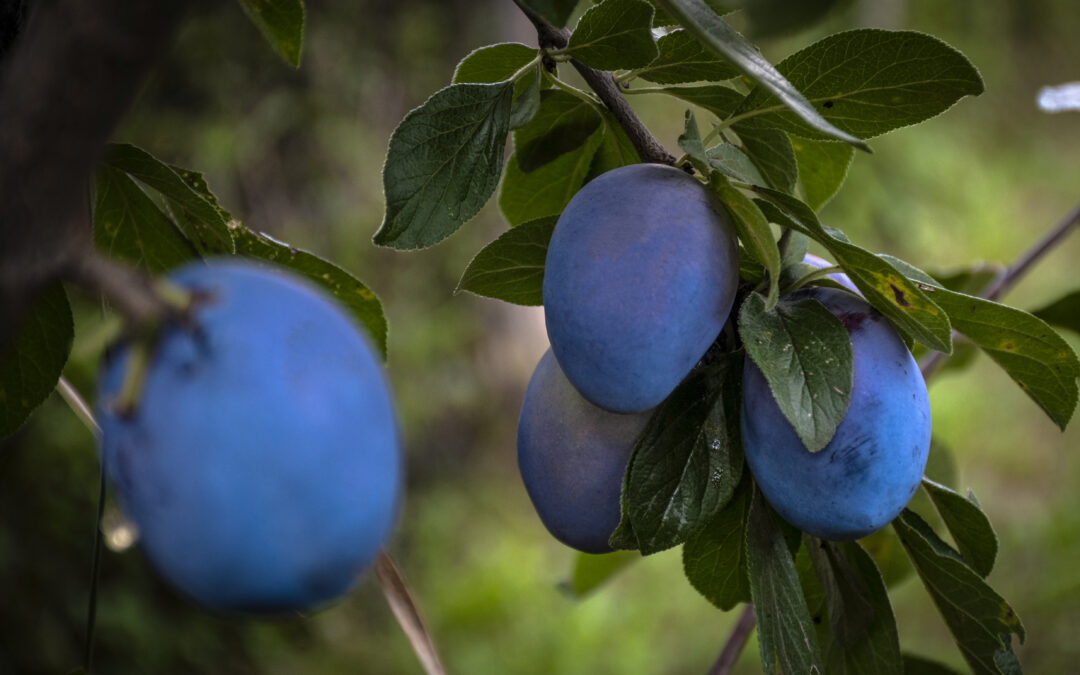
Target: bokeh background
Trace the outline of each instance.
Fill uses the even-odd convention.
[[[391,551],[405,571],[450,673],[702,674],[714,660],[737,613],[721,613],[693,591],[683,577],[678,549],[640,560],[585,600],[574,600],[557,590],[575,558],[547,534],[531,509],[515,465],[515,423],[527,380],[546,344],[541,311],[451,292],[473,253],[505,229],[494,201],[456,235],[433,249],[405,254],[375,248],[370,241],[382,218],[381,169],[390,132],[405,113],[448,82],[457,61],[476,47],[500,41],[534,43],[535,35],[509,0],[309,0],[303,66],[295,72],[280,63],[234,3],[202,2],[186,22],[174,47],[116,134],[170,162],[202,170],[224,205],[250,226],[339,262],[380,294],[390,325],[390,372],[407,446],[408,492]],[[873,141],[874,154],[856,157],[848,182],[822,216],[863,245],[939,271],[981,260],[1009,261],[1073,206],[1080,194],[1080,114],[1042,114],[1034,104],[1039,87],[1080,78],[1080,12],[1071,0],[855,0],[810,30],[761,44],[774,61],[832,31],[858,26],[917,29],[936,35],[965,52],[982,71],[988,92],[929,122]],[[959,488],[972,488],[998,530],[1002,547],[990,582],[1018,609],[1029,635],[1019,652],[1028,673],[1073,673],[1080,660],[1080,423],[1063,434],[987,359],[981,356],[970,370],[942,375],[931,388],[935,435],[956,456]],[[313,616],[271,622],[207,615],[156,580],[139,553],[116,531],[102,567],[95,662],[100,673],[420,673],[420,669],[369,573],[345,601]],[[19,433],[0,444],[0,673],[68,673],[81,662],[98,478],[97,452],[86,430],[55,394]],[[893,590],[903,647],[963,669],[962,660],[919,582],[911,577]],[[1079,285],[1080,237],[1072,237],[1023,282],[1007,300],[1031,309]],[[89,397],[105,335],[102,305],[74,293],[78,332],[67,377]],[[656,97],[635,97],[634,106],[670,150],[681,130],[682,106]],[[760,672],[754,639],[739,664],[741,673]]]

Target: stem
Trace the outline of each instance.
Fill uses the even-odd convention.
[[[132,267],[105,258],[90,249],[86,249],[69,268],[66,276],[72,281],[89,290],[100,294],[110,302],[131,326],[156,324],[175,311],[175,304],[155,292],[153,283],[149,277]]]
[[[779,295],[783,296],[801,288],[811,281],[839,272],[842,273],[843,269],[838,266],[831,266],[824,268],[820,268],[808,273],[780,291]]]
[[[380,550],[375,561],[375,571],[381,588],[391,610],[421,663],[427,675],[446,675],[433,641],[421,618],[403,577],[392,559],[384,550]]]
[[[562,90],[591,105],[596,105],[600,103],[595,97],[584,91],[560,79],[555,75],[549,72],[545,72],[545,76],[552,82],[552,84]]]
[[[720,654],[710,670],[708,675],[728,675],[732,670],[755,625],[755,620],[753,604],[747,603],[732,630]]]
[[[101,435],[101,429],[94,417],[90,408],[83,398],[65,378],[61,376],[58,381],[56,389],[69,407],[84,424],[97,440]]]
[[[529,70],[542,61],[543,57],[543,52],[538,52],[534,58],[528,63],[523,66],[510,77],[510,80],[515,82]]]
[[[101,525],[104,512],[107,491],[104,458],[102,458],[100,469],[99,487],[93,545],[90,587],[87,611],[85,641],[83,663],[83,670],[87,675],[91,675],[95,628],[96,624],[96,612],[102,544],[102,538]]]

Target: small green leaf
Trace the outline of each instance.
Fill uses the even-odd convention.
[[[721,119],[726,119],[737,108],[744,98],[742,94],[732,88],[720,85],[699,85],[697,86],[681,86],[665,87],[658,90],[663,93],[706,109]]]
[[[982,94],[983,84],[978,72],[963,54],[936,38],[919,32],[858,29],[831,35],[786,58],[776,66],[777,71],[806,97],[820,116],[848,135],[863,139],[874,137],[903,126],[915,124],[944,112],[964,96]],[[777,128],[814,139],[826,139],[837,135],[812,123],[765,85],[759,85],[747,97],[735,114],[746,118],[742,124]]]
[[[684,131],[677,140],[679,147],[685,152],[687,157],[696,170],[705,175],[709,174],[709,162],[695,118],[691,110],[686,110],[684,118]]]
[[[1041,319],[1047,323],[1071,330],[1080,334],[1080,290],[1076,290],[1043,307],[1032,312],[1033,315]]]
[[[946,486],[924,478],[921,485],[929,496],[958,547],[961,554],[970,567],[985,578],[993,568],[998,548],[997,537],[987,517],[982,511],[972,494],[967,499]]]
[[[766,181],[754,164],[739,147],[727,142],[722,142],[706,150],[710,166],[727,176],[736,180],[750,184],[765,185]]]
[[[392,134],[383,174],[386,212],[382,225],[373,238],[376,244],[402,249],[414,249],[433,245],[451,234],[480,210],[498,185],[509,126],[513,87],[510,83],[491,84],[455,84],[441,90],[405,117]]]
[[[294,67],[299,67],[300,63],[305,13],[303,0],[238,0],[245,13],[256,26],[270,45],[286,63]]]
[[[542,77],[540,64],[537,64],[525,75],[515,83],[514,95],[509,122],[509,129],[513,130],[522,128],[531,122],[539,111],[541,103],[541,87]]]
[[[70,353],[74,331],[71,310],[62,284],[55,282],[42,290],[29,306],[15,334],[0,353],[0,439],[14,433],[55,388]]]
[[[553,215],[519,225],[504,233],[481,250],[468,265],[454,293],[464,290],[475,294],[522,305],[542,305],[542,286],[547,247],[558,218]]]
[[[472,83],[497,83],[506,81],[536,57],[538,49],[519,43],[500,43],[476,49],[459,62],[455,70],[452,80],[453,84]]]
[[[701,81],[720,81],[730,79],[739,75],[739,71],[727,61],[702,45],[688,30],[677,30],[661,37],[657,42],[659,56],[646,66],[634,72],[637,77],[660,84],[674,84]]]
[[[628,468],[628,514],[642,554],[651,554],[680,544],[714,517],[730,500],[741,477],[743,469],[739,425],[741,353],[720,359],[705,369],[691,374],[654,412],[634,449]]]
[[[659,55],[651,32],[654,10],[651,4],[642,0],[604,0],[588,10],[580,19],[570,38],[566,50],[575,58],[599,70],[612,70],[645,67]]]
[[[578,148],[561,156],[557,159],[528,174],[521,171],[513,154],[508,161],[499,196],[499,205],[507,222],[513,226],[546,216],[559,215],[576,192],[580,189],[591,170],[594,158],[606,135],[601,127]]]
[[[745,153],[759,169],[768,186],[787,193],[792,193],[798,174],[798,169],[791,141],[783,132],[771,129],[759,129],[735,125],[734,130],[739,136]]]
[[[1010,634],[1016,633],[1022,643],[1025,636],[1024,628],[1013,608],[964,562],[961,556],[938,537],[922,518],[906,509],[892,523],[919,575],[969,666],[976,673],[1004,673],[1009,672],[999,668],[996,661],[1011,654]]]
[[[198,256],[195,249],[174,224],[126,173],[104,164],[98,171],[96,178],[96,196],[93,214],[95,247],[107,255],[140,265],[153,273],[163,272]]]
[[[710,176],[710,187],[731,217],[739,238],[752,258],[764,266],[769,276],[769,288],[765,304],[770,308],[775,305],[778,297],[778,284],[780,273],[780,255],[777,243],[766,219],[756,204],[739,190],[735,188],[719,173],[713,172]]]
[[[521,0],[521,4],[537,14],[555,27],[560,28],[565,26],[578,3],[578,0]]]
[[[702,0],[657,0],[657,5],[676,18],[702,42],[740,69],[742,73],[758,84],[758,89],[769,94],[764,99],[780,101],[781,109],[789,109],[809,126],[828,136],[850,143],[862,149],[869,149],[860,139],[838,128],[823,117],[798,89],[764,58],[756,48],[727,24]],[[751,110],[744,102],[743,110]]]
[[[779,524],[779,519],[768,505],[759,490],[755,488],[746,531],[748,572],[751,592],[758,628],[759,649],[764,672],[770,675],[823,673],[823,662],[813,623],[801,588],[793,559]]]
[[[798,170],[799,181],[807,204],[815,211],[820,210],[835,194],[843,183],[854,156],[854,149],[848,144],[825,141],[814,141],[798,137],[790,137]]]
[[[739,312],[738,327],[747,353],[764,376],[778,405],[809,452],[817,452],[828,444],[846,413],[850,400],[853,377],[853,353],[850,338],[844,324],[818,301],[813,299],[782,300],[771,310],[766,309],[765,299],[756,293],[748,295]]]
[[[570,577],[559,584],[559,588],[570,597],[576,600],[582,599],[607,582],[614,576],[636,561],[641,560],[641,555],[634,551],[615,551],[611,553],[597,554],[577,553]]]
[[[514,132],[514,153],[519,168],[525,173],[529,173],[553,161],[564,154],[580,147],[598,130],[604,120],[591,104],[560,90],[549,90],[540,93],[540,107],[531,122]]]
[[[746,554],[746,529],[749,518],[752,490],[752,482],[746,477],[741,481],[729,503],[709,522],[687,540],[683,547],[682,556],[684,572],[690,584],[710,602],[726,612],[738,604],[751,600]]]
[[[366,331],[384,361],[387,357],[387,324],[380,301],[370,289],[348,272],[334,264],[311,253],[278,241],[264,234],[254,232],[236,223],[233,230],[238,254],[269,261],[286,267],[306,277],[341,302]]]

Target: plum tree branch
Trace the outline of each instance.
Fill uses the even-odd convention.
[[[570,59],[571,64],[613,115],[632,143],[641,159],[646,162],[674,165],[676,158],[665,150],[659,142],[649,131],[620,92],[619,87],[612,75],[608,72],[597,70],[575,59]],[[542,18],[518,0],[514,2],[534,25],[537,31],[539,46],[544,49],[563,49],[567,47],[570,33],[566,30],[553,27]]]
[[[747,603],[737,620],[725,644],[716,661],[710,670],[708,675],[729,675],[737,660],[755,625],[755,618],[753,604]]]

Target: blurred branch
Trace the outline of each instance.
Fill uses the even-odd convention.
[[[93,415],[89,406],[75,388],[65,378],[61,376],[56,387],[57,391],[75,414],[84,424],[96,439],[99,439],[101,435],[101,429]]]
[[[753,629],[755,624],[754,606],[748,602],[739,617],[716,661],[710,670],[708,675],[729,675]]]
[[[673,165],[676,158],[665,150],[659,142],[649,131],[620,92],[619,87],[610,73],[597,70],[572,58],[571,63],[612,114],[630,139],[642,161]],[[518,0],[513,1],[536,27],[539,46],[544,49],[552,48],[563,49],[567,47],[570,34],[566,29],[555,28]]]
[[[136,268],[102,257],[91,249],[86,249],[63,270],[65,277],[85,288],[101,295],[124,317],[130,327],[154,324],[177,310],[155,292],[151,277]]]
[[[385,551],[380,550],[375,561],[375,571],[383,593],[391,610],[421,663],[427,675],[446,675],[433,641],[421,618],[403,577],[394,562]]]

